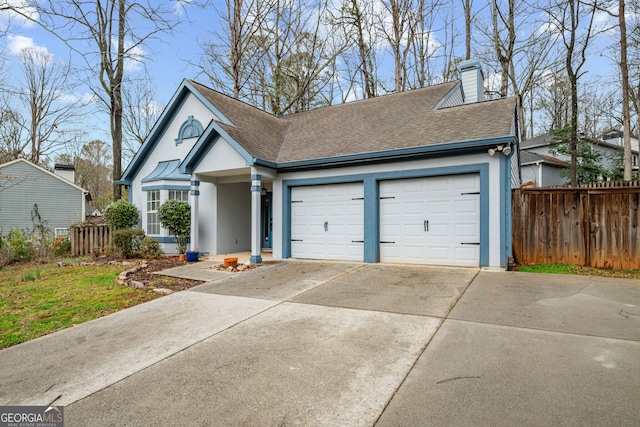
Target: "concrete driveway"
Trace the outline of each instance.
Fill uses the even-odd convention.
[[[631,280],[481,271],[475,269],[293,261],[272,263],[234,276],[214,273],[212,282],[17,346],[0,351],[0,404],[64,404],[66,426],[138,425],[308,425],[381,426],[394,425],[639,425],[640,413],[637,397],[640,387],[640,283]]]

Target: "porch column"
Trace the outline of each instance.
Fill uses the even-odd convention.
[[[261,252],[261,202],[262,180],[262,176],[259,174],[254,174],[252,170],[251,181],[251,253],[250,262],[256,264],[262,263]]]
[[[190,251],[198,251],[199,241],[198,243],[199,229],[198,215],[199,209],[199,188],[200,182],[196,180],[192,179],[190,183],[191,189],[189,199],[190,197],[191,215],[190,240]]]

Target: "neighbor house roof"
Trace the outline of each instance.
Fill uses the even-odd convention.
[[[488,139],[512,134],[513,118],[515,102],[513,97],[440,109],[435,109],[436,105],[459,82],[451,82],[384,96],[321,108],[306,112],[277,117],[194,82],[189,82],[217,107],[232,124],[227,124],[220,120],[218,124],[253,157],[276,163],[285,163],[398,149],[453,142]]]
[[[554,166],[566,168],[568,165],[567,163],[561,160],[554,157],[542,154],[525,151],[520,151],[520,161],[522,166],[539,163],[543,163]]]

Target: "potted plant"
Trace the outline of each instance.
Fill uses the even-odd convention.
[[[191,220],[190,206],[187,202],[175,200],[169,200],[162,204],[158,210],[158,218],[162,226],[167,229],[175,236],[176,242],[176,247],[180,255],[181,260],[184,260],[187,244],[189,240]]]

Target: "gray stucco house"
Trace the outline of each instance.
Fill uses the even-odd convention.
[[[34,228],[32,217],[35,204],[43,223],[51,230],[51,236],[66,235],[71,225],[83,221],[87,212],[87,191],[72,182],[73,176],[72,169],[64,166],[60,168],[60,174],[51,172],[24,159],[18,159],[0,165],[0,235],[6,236],[11,229],[19,228],[31,232]]]
[[[517,124],[514,98],[484,100],[483,73],[478,61],[472,59],[459,64],[460,80],[404,92],[277,117],[190,80],[183,81],[118,183],[127,187],[130,200],[141,212],[141,226],[149,236],[157,237],[166,253],[175,252],[175,240],[158,222],[157,209],[167,200],[186,200],[192,205],[190,249],[216,255],[251,250],[251,262],[262,262],[261,252],[270,251],[274,259],[291,258],[446,265],[506,268],[511,251],[511,188],[519,186]]]

